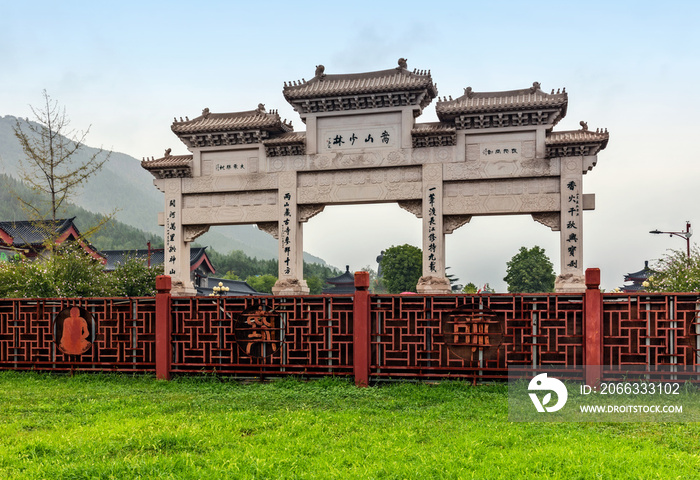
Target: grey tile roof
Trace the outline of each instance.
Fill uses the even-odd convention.
[[[568,102],[568,96],[566,91],[548,94],[541,90],[539,83],[535,82],[532,87],[525,89],[496,92],[473,92],[469,86],[462,97],[452,100],[440,100],[436,101],[436,112],[441,121],[449,120],[459,115],[466,114],[500,112],[537,109],[562,109],[560,117],[565,115]]]
[[[163,169],[191,168],[193,157],[192,155],[169,155],[156,159],[145,159],[141,162],[141,166],[146,170]]]
[[[283,89],[283,94],[288,101],[299,99],[334,96],[391,92],[398,90],[407,90],[428,89],[432,94],[433,99],[437,93],[437,89],[433,83],[429,72],[423,74],[411,72],[405,69],[394,68],[380,71],[351,74],[341,74],[317,76],[309,81],[286,85]]]
[[[37,246],[43,244],[48,238],[60,236],[73,227],[79,236],[79,232],[73,222],[75,217],[68,219],[26,221],[6,221],[0,222],[0,230],[6,235],[0,235],[0,237],[9,236],[12,240],[12,245],[19,248],[33,246]]]
[[[575,131],[569,131],[551,132],[551,134],[546,137],[546,145],[557,145],[591,143],[603,143],[601,149],[606,147],[609,137],[609,133],[606,131],[598,131],[579,130]]]
[[[105,271],[114,271],[119,264],[123,264],[128,258],[136,258],[140,260],[144,263],[148,262],[149,251],[146,249],[139,249],[135,250],[107,250],[99,252],[106,258]],[[190,265],[193,266],[199,263],[199,262],[205,254],[206,247],[190,248]],[[164,264],[164,249],[152,249],[150,253],[151,266]]]
[[[292,131],[291,124],[283,122],[277,112],[266,113],[262,105],[256,110],[227,113],[209,113],[207,108],[201,116],[190,120],[173,122],[171,128],[173,132],[179,135],[226,132],[233,131],[260,130],[265,130],[278,133]]]

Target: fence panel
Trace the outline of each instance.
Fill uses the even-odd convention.
[[[110,371],[151,372],[155,370],[155,303],[153,298],[92,298],[88,299],[0,299],[0,369],[64,371]],[[76,306],[83,312],[79,318],[85,317],[87,330],[82,341],[86,350],[80,354],[66,354],[61,347],[61,330],[61,312]]]
[[[261,377],[274,374],[335,375],[352,375],[352,322],[353,302],[352,296],[321,296],[271,297],[207,297],[173,298],[172,316],[173,372],[213,372]]]
[[[641,293],[637,294],[604,294],[603,339],[604,362],[606,366],[625,365],[675,366],[696,367],[700,366],[700,324],[698,320],[700,311],[700,297],[696,294],[652,294]]]
[[[405,376],[427,378],[447,377],[476,379],[507,378],[508,366],[569,365],[581,365],[583,360],[583,297],[579,295],[489,295],[455,295],[445,296],[387,295],[371,297],[371,361],[372,377],[398,377]]]

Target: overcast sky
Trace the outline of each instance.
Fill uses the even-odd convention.
[[[174,116],[197,117],[206,106],[214,113],[252,110],[261,102],[292,122],[297,131],[306,128],[282,95],[283,81],[312,78],[317,64],[325,64],[327,74],[352,73],[395,68],[398,57],[407,57],[409,69],[430,69],[440,95],[458,97],[468,85],[478,92],[527,88],[537,80],[545,91],[565,87],[570,96],[567,115],[554,130],[578,130],[581,119],[587,121],[590,129],[609,128],[610,145],[598,155],[598,165],[584,177],[584,193],[596,193],[596,210],[585,214],[584,267],[600,267],[606,290],[623,284],[623,276],[664,255],[669,248],[685,249],[683,239],[648,234],[651,229],[681,231],[687,219],[700,228],[699,157],[700,1],[484,2],[354,1],[350,2],[124,1],[116,2],[0,0],[0,115],[31,116],[30,104],[39,105],[43,88],[65,107],[75,129],[91,128],[87,143],[132,155],[160,157],[169,146],[175,155],[189,153],[169,128]],[[386,247],[408,243],[420,246],[420,221],[394,204],[328,208],[304,226],[305,250],[339,267],[376,267],[375,258]],[[503,292],[506,263],[522,246],[542,246],[559,270],[559,235],[527,216],[477,217],[447,238],[447,264],[462,283],[488,284]],[[433,103],[427,107],[418,122],[437,121]]]

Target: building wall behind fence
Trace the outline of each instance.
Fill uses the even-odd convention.
[[[259,378],[274,375],[358,375],[353,354],[357,345],[369,351],[367,378],[461,378],[477,380],[506,379],[508,367],[557,366],[578,366],[586,364],[586,325],[595,312],[586,312],[585,294],[551,294],[543,295],[483,294],[479,295],[369,295],[369,333],[367,339],[357,338],[354,331],[354,303],[359,295],[267,297],[170,297],[169,325],[171,333],[166,351],[172,352],[166,373],[185,374],[215,373]],[[156,301],[152,298],[117,299],[0,299],[0,369],[60,371],[85,371],[156,372]],[[700,294],[649,294],[602,294],[601,355],[604,365],[682,365],[700,368]],[[62,309],[76,305],[89,311],[94,319],[90,350],[81,355],[63,355],[54,340],[53,319]]]

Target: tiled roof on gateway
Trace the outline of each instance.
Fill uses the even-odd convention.
[[[268,113],[264,110],[264,105],[260,104],[257,110],[227,113],[210,113],[208,108],[204,109],[201,116],[191,120],[179,121],[175,120],[171,127],[172,131],[178,135],[253,130],[266,130],[280,133],[292,131],[292,125],[282,121],[279,115],[276,111]]]
[[[537,109],[561,109],[560,118],[565,116],[569,97],[565,91],[559,91],[548,94],[542,91],[538,82],[534,82],[531,88],[498,92],[476,92],[467,87],[463,96],[453,100],[438,100],[436,104],[436,112],[441,121],[449,120],[459,115],[480,113]]]
[[[309,81],[303,80],[284,83],[283,94],[286,100],[293,105],[308,99],[347,97],[400,92],[410,92],[418,94],[417,100],[421,109],[428,105],[437,94],[437,86],[433,83],[430,71],[420,70],[408,71],[405,59],[399,59],[399,67],[385,70],[350,74],[326,74],[324,65],[317,66],[315,76]]]

